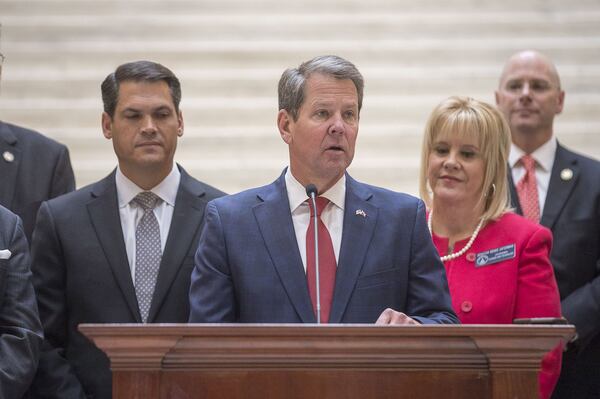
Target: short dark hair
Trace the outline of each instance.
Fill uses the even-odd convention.
[[[123,82],[127,81],[142,82],[153,82],[164,81],[168,85],[175,108],[178,112],[181,98],[181,88],[179,80],[171,70],[156,62],[142,60],[126,63],[118,66],[116,70],[108,75],[102,83],[101,88],[104,111],[112,118],[115,112],[118,100],[119,92],[119,85]]]
[[[278,90],[279,110],[284,109],[291,114],[294,121],[297,121],[299,110],[303,103],[306,83],[311,74],[318,73],[333,77],[340,80],[351,79],[356,88],[358,97],[358,109],[360,113],[362,105],[364,83],[364,79],[354,64],[338,56],[332,55],[325,55],[316,57],[308,61],[304,62],[297,68],[290,68],[284,71],[279,81]]]

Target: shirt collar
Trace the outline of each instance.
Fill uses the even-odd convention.
[[[181,174],[174,162],[171,172],[157,185],[150,190],[152,192],[158,196],[164,202],[171,206],[175,206],[175,201],[180,181]],[[134,199],[136,195],[143,191],[147,191],[141,188],[124,175],[118,166],[115,176],[119,208],[125,207],[127,205]]]
[[[285,179],[290,209],[292,213],[303,203],[308,199],[305,188],[292,174],[288,166],[285,176]],[[341,178],[328,190],[319,196],[327,198],[332,203],[344,211],[346,184],[346,177],[344,173]]]
[[[542,169],[547,172],[551,171],[552,168],[557,147],[557,142],[554,136],[531,154],[531,155]],[[525,153],[524,151],[513,143],[512,142],[509,157],[509,164],[512,169],[514,167]]]

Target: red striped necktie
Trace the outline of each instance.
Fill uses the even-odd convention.
[[[335,282],[336,268],[336,261],[330,234],[320,217],[329,200],[323,197],[316,197],[318,223],[319,257],[319,277],[321,312],[321,323],[328,323],[331,307]],[[309,200],[310,214],[310,221],[306,237],[306,247],[307,277],[308,285],[314,312],[317,313],[316,306],[317,302],[316,295],[316,270],[315,266],[314,213],[312,202],[313,201]]]

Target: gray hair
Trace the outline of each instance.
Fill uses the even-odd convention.
[[[107,76],[101,85],[101,88],[104,111],[112,118],[115,112],[118,100],[119,92],[119,86],[123,81],[146,82],[154,82],[163,81],[168,85],[173,102],[176,111],[179,111],[179,106],[181,98],[181,88],[179,80],[172,71],[160,64],[155,62],[142,60],[123,64]]]
[[[306,82],[311,75],[315,73],[323,74],[340,80],[351,79],[356,88],[358,96],[358,109],[360,113],[362,105],[364,82],[363,77],[354,64],[338,56],[332,55],[325,55],[316,57],[308,61],[303,62],[298,68],[289,68],[284,71],[279,81],[278,90],[279,109],[285,109],[292,117],[295,122],[298,117],[299,110],[303,103]]]

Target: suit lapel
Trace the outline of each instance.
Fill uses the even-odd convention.
[[[194,187],[192,178],[181,168],[181,179],[177,194],[174,211],[164,252],[162,258],[148,319],[149,323],[153,321],[168,292],[170,287],[182,266],[199,228],[202,222],[204,211],[204,202],[202,198],[206,192],[198,186]]]
[[[373,235],[378,215],[378,208],[369,202],[372,195],[366,188],[347,175],[343,231],[332,306],[329,323],[340,323],[354,288],[358,276],[360,272]],[[364,213],[356,214],[357,210],[362,210]]]
[[[281,281],[296,311],[304,323],[316,323],[316,318],[313,311],[301,257],[299,252],[289,206],[285,184],[284,173],[280,178],[266,189],[259,197],[260,202],[252,208],[265,244]]]
[[[17,147],[18,142],[17,138],[5,123],[0,122],[0,153],[2,157],[0,160],[0,175],[2,178],[2,182],[0,190],[0,204],[4,204],[6,207],[13,208],[12,204],[14,196],[18,171],[21,160],[21,151]],[[12,162],[10,157],[12,154]]]
[[[109,265],[136,322],[140,323],[141,319],[125,246],[118,207],[115,178],[114,172],[98,183],[93,189],[92,196],[95,197],[87,206],[91,221],[101,246],[108,261]]]
[[[511,204],[517,214],[522,215],[522,211],[517,191],[516,192],[516,187],[513,180],[511,167],[509,165],[508,170],[508,182],[510,198]]]
[[[555,158],[552,170],[547,194],[542,217],[540,223],[545,226],[551,229],[556,221],[575,186],[580,174],[579,166],[576,158],[570,156],[560,144],[558,144]],[[572,170],[572,178],[565,180],[561,176],[561,172],[566,169]]]

